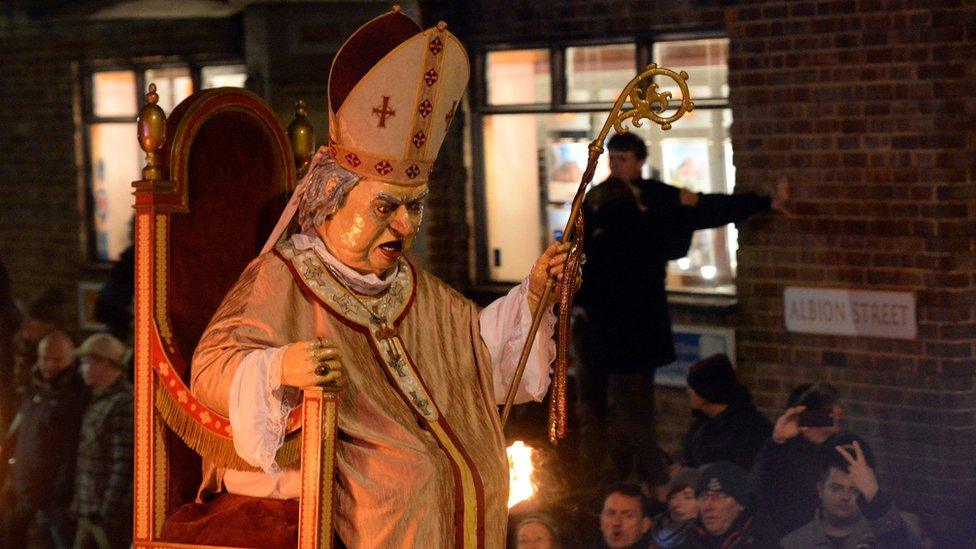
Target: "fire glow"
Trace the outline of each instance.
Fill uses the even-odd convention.
[[[531,499],[535,495],[537,488],[531,478],[533,470],[532,459],[533,449],[519,440],[506,449],[508,458],[510,479],[510,490],[508,504],[510,509],[515,505],[523,501]]]

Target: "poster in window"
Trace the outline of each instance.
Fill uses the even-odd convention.
[[[107,326],[96,319],[94,315],[95,306],[102,284],[97,282],[84,281],[78,283],[78,325],[81,330],[88,331],[103,331],[107,329]]]
[[[666,138],[661,141],[662,154],[665,182],[680,187],[696,192],[711,192],[708,139],[703,138]]]
[[[588,144],[584,142],[560,142],[550,144],[549,148],[548,177],[548,201],[553,202],[571,202],[578,188],[588,160]]]
[[[673,336],[675,348],[676,361],[658,368],[655,372],[655,384],[660,385],[681,388],[687,387],[686,379],[690,367],[700,360],[718,353],[725,353],[735,365],[734,347],[734,333],[732,329],[684,325],[673,325]]]

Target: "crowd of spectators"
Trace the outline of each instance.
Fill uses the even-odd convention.
[[[598,524],[600,535],[575,537],[575,544],[561,540],[551,518],[535,514],[533,520],[548,525],[546,538],[567,547],[631,548],[822,548],[920,548],[929,546],[912,515],[899,512],[885,488],[878,483],[874,454],[864,439],[842,429],[843,408],[835,388],[826,382],[807,383],[794,388],[787,397],[787,407],[774,424],[755,408],[749,391],[739,382],[730,359],[724,355],[714,355],[692,365],[687,376],[688,398],[695,419],[684,439],[684,446],[665,486],[652,486],[635,474],[628,482],[603,488]],[[559,545],[529,545],[520,534],[515,540],[517,547],[555,547]]]
[[[0,534],[0,547],[62,548],[67,547],[128,548],[132,542],[133,392],[128,376],[131,353],[125,343],[107,333],[95,333],[77,346],[66,325],[64,294],[58,290],[46,291],[27,307],[18,307],[12,298],[6,270],[0,262],[0,388]]]

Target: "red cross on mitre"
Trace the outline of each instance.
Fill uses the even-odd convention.
[[[344,158],[350,165],[354,167],[358,167],[362,162],[356,154],[352,153],[347,153]]]
[[[432,104],[429,100],[425,99],[418,107],[418,112],[421,116],[425,118],[432,112],[433,108]]]
[[[428,87],[433,86],[437,81],[438,77],[438,73],[432,68],[427,71],[424,75],[424,81]]]
[[[386,118],[394,116],[397,112],[389,107],[390,96],[382,96],[382,105],[373,108],[371,112],[379,118],[379,122],[377,127],[385,128]]]
[[[439,54],[443,49],[443,43],[439,37],[435,37],[429,44],[429,49],[435,56]]]
[[[413,179],[417,177],[420,173],[420,169],[417,164],[411,164],[406,170],[406,174],[408,178]]]

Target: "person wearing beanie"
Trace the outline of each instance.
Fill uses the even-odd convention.
[[[695,527],[695,521],[699,509],[695,491],[699,475],[699,470],[694,468],[683,468],[670,481],[667,486],[667,500],[668,510],[656,516],[653,521],[654,524],[650,535],[651,547],[664,549],[680,547],[687,539]]]
[[[26,392],[31,381],[31,372],[38,359],[37,349],[41,340],[48,335],[65,328],[65,307],[66,299],[63,292],[57,288],[50,288],[33,301],[28,308],[15,338],[15,359],[12,377],[12,389],[16,395],[14,408],[18,405]]]
[[[684,440],[683,461],[686,466],[699,467],[705,464],[720,461],[730,461],[747,470],[751,468],[756,456],[771,433],[772,427],[768,419],[756,409],[749,391],[739,383],[731,362],[725,354],[716,354],[698,362],[691,367],[687,377],[688,393],[693,411],[694,421]]]
[[[110,334],[95,334],[84,341],[74,354],[80,358],[80,373],[85,382],[92,390],[92,400],[83,415],[75,479],[75,492],[72,507],[78,518],[75,547],[86,547],[90,546],[120,548],[130,547],[131,541],[133,474],[133,389],[123,373],[128,351],[124,344]]]
[[[747,472],[737,465],[726,460],[706,465],[701,470],[694,489],[699,503],[699,515],[693,531],[682,547],[690,549],[718,548],[729,549],[744,547],[765,547],[752,531],[754,500],[749,484]]]

